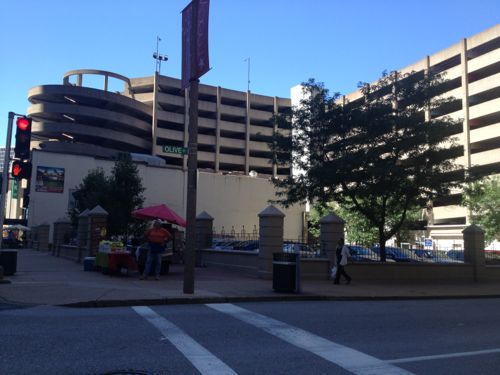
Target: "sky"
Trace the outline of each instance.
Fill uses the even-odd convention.
[[[331,91],[346,94],[355,90],[359,82],[373,82],[384,72],[402,68],[499,23],[500,19],[500,0],[465,1],[461,0],[378,1],[304,0],[211,0],[209,30],[210,71],[201,78],[202,83],[243,91],[247,89],[248,65],[245,59],[250,58],[250,90],[255,93],[272,96],[289,97],[291,87],[312,78],[324,83]],[[31,87],[46,84],[62,84],[63,73],[76,69],[98,69],[110,71],[132,78],[152,75],[156,66],[151,54],[156,51],[157,35],[161,38],[159,51],[170,59],[162,65],[161,74],[181,78],[181,12],[190,0],[43,0],[0,0],[0,144],[5,144],[8,112],[25,113],[29,105],[27,94]]]

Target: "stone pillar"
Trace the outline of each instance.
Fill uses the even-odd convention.
[[[45,223],[40,224],[37,229],[37,234],[39,245],[38,250],[43,251],[48,251],[49,249],[49,242],[50,224],[45,222]]]
[[[196,217],[196,232],[197,236],[196,257],[196,266],[203,266],[202,255],[201,250],[212,246],[213,228],[213,222],[214,218],[209,215],[205,210]]]
[[[53,236],[52,245],[53,243],[52,254],[58,256],[60,255],[60,250],[59,246],[65,243],[66,236],[71,233],[71,221],[66,217],[61,217],[54,222]]]
[[[265,279],[272,279],[273,271],[272,265],[273,255],[274,252],[283,252],[283,243],[284,221],[285,214],[274,206],[271,205],[259,213],[259,258],[258,277]]]
[[[78,215],[77,237],[78,242],[78,246],[86,248],[87,244],[88,234],[88,214],[89,210],[85,209],[83,212]]]
[[[88,212],[88,229],[87,244],[86,242],[87,250],[87,256],[95,256],[97,252],[99,246],[99,242],[107,237],[107,228],[108,214],[102,207],[98,205]],[[80,263],[81,259],[78,260]]]
[[[481,271],[485,268],[485,258],[484,251],[485,245],[484,236],[484,232],[479,226],[475,225],[471,225],[462,230],[464,242],[464,262],[473,264],[473,272],[474,282],[479,280]]]
[[[329,213],[329,214],[320,219],[320,233],[321,249],[321,253],[326,255],[329,260],[331,265],[336,264],[336,260],[335,251],[337,244],[340,238],[344,238],[344,220],[339,217],[332,212]]]

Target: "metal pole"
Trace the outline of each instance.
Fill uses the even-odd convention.
[[[189,133],[188,150],[188,179],[187,196],[186,219],[187,223],[186,232],[186,241],[183,291],[186,294],[194,294],[194,277],[196,242],[196,210],[197,188],[197,144],[198,122],[198,89],[199,81],[196,75],[196,61],[197,21],[198,5],[197,1],[192,1],[192,7],[190,45],[190,74],[189,105],[189,124],[188,129]]]
[[[0,238],[0,248],[2,248],[3,232],[3,228],[5,213],[5,208],[7,188],[9,182],[8,175],[10,156],[11,143],[14,114],[13,112],[8,112],[8,123],[7,132],[6,145],[4,158],[3,175],[2,173],[3,178],[2,185],[0,203],[0,231],[1,229]]]

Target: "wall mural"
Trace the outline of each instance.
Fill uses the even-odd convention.
[[[64,174],[65,172],[64,168],[48,167],[42,166],[38,166],[37,169],[36,182],[35,191],[38,192],[63,193],[64,187]]]

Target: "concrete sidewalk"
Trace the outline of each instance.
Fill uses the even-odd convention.
[[[22,248],[18,253],[17,274],[4,277],[9,283],[0,283],[0,303],[13,304],[75,306],[84,307],[195,303],[252,301],[293,300],[336,300],[439,298],[463,298],[500,297],[500,282],[488,283],[432,283],[383,284],[353,281],[352,285],[334,285],[329,280],[305,280],[302,285],[302,293],[298,294],[275,293],[272,288],[272,281],[261,279],[230,270],[211,267],[195,269],[195,294],[183,294],[183,265],[173,265],[169,274],[162,276],[160,281],[151,280],[140,281],[137,276],[111,276],[96,272],[83,272],[83,265],[45,253]]]

